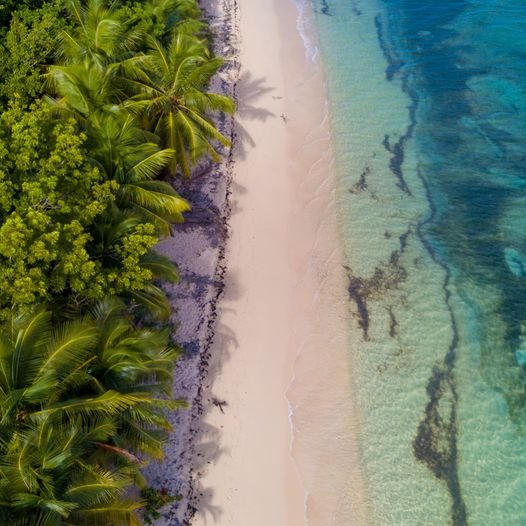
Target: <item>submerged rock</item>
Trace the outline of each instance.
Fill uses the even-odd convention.
[[[521,253],[516,250],[512,248],[506,247],[504,250],[504,254],[505,260],[509,269],[515,276],[520,277],[526,276],[526,258]]]
[[[515,352],[515,358],[518,365],[522,367],[526,367],[526,349],[517,349]]]

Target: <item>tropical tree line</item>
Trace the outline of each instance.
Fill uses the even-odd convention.
[[[229,140],[215,126],[217,115],[234,112],[233,100],[210,89],[210,82],[224,62],[212,53],[207,29],[196,0],[88,0],[4,1],[0,6],[0,122],[0,524],[25,526],[141,524],[146,484],[140,470],[149,459],[162,457],[162,443],[170,429],[166,413],[185,405],[170,398],[173,365],[181,350],[170,340],[170,305],[160,283],[179,279],[175,264],[155,252],[155,245],[171,232],[172,223],[182,222],[191,205],[170,183],[176,177],[190,177],[192,166],[205,155],[216,161]]]

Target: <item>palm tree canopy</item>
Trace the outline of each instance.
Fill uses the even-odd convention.
[[[75,23],[74,29],[70,31],[62,31],[60,35],[60,56],[63,63],[69,64],[82,62],[86,59],[91,63],[102,69],[109,64],[114,63],[127,57],[140,46],[143,38],[141,33],[136,30],[128,21],[124,20],[123,13],[118,11],[115,4],[109,7],[104,0],[90,0],[85,3],[74,0],[69,0],[68,5],[72,18]]]
[[[151,37],[148,39],[150,50],[146,60],[141,56],[134,68],[131,60],[127,68],[127,79],[129,90],[136,93],[123,105],[133,114],[146,114],[154,132],[160,136],[163,145],[173,150],[175,154],[169,166],[173,174],[179,169],[188,177],[191,165],[205,154],[217,160],[218,154],[215,144],[230,145],[230,140],[219,131],[212,120],[212,115],[219,113],[233,113],[235,108],[233,100],[227,96],[207,91],[211,80],[223,64],[223,59],[212,56],[206,44],[200,39],[177,28],[168,47],[164,47],[161,42]]]
[[[88,379],[87,368],[93,359],[89,350],[97,343],[96,326],[84,319],[52,327],[50,312],[40,311],[33,315],[18,316],[5,328],[0,339],[0,448],[2,458],[0,469],[0,519],[2,523],[35,524],[67,524],[66,518],[104,507],[122,505],[124,510],[130,504],[122,500],[124,478],[96,464],[89,465],[89,458],[95,447],[95,441],[108,441],[116,431],[117,417],[124,408],[139,402],[131,397],[108,391],[98,396],[80,396],[78,392]],[[107,480],[103,491],[69,492],[87,484],[101,484],[101,479]],[[119,513],[114,517],[121,519],[131,512]],[[85,524],[97,524],[93,520]]]
[[[89,134],[92,147],[93,157],[99,167],[107,174],[108,178],[116,180],[119,184],[116,204],[123,209],[131,209],[157,226],[163,234],[170,234],[170,224],[174,222],[181,223],[184,219],[183,214],[190,210],[190,204],[176,192],[174,188],[167,182],[155,179],[170,162],[174,155],[174,151],[170,149],[161,149],[154,141],[155,137],[136,126],[135,118],[130,115],[102,115]]]
[[[164,437],[169,427],[163,410],[184,406],[180,400],[174,402],[156,397],[161,392],[168,393],[171,380],[170,371],[179,351],[168,343],[168,333],[134,328],[121,301],[108,299],[94,308],[91,316],[67,323],[52,324],[51,314],[45,310],[14,318],[2,333],[0,340],[0,441],[0,523],[10,521],[19,525],[48,524],[137,524],[136,511],[142,504],[126,501],[124,490],[139,474],[140,463],[137,454],[160,456]]]
[[[182,22],[192,22],[196,31],[204,29],[204,25],[198,21],[202,14],[198,4],[197,0],[151,0],[143,2],[136,3],[132,12],[131,21],[135,22],[138,29],[145,34],[154,36],[161,39],[170,34],[174,27]]]
[[[90,0],[86,7],[73,0],[70,8],[77,23],[76,30],[62,33],[61,48],[62,64],[50,67],[47,75],[49,88],[59,97],[55,104],[58,108],[71,113],[87,128],[90,124],[100,133],[104,128],[112,128],[112,119],[120,126],[128,121],[121,116],[123,110],[141,118],[149,129],[160,138],[162,148],[156,158],[162,157],[173,175],[178,171],[189,177],[192,164],[205,155],[218,160],[218,145],[230,146],[230,140],[217,129],[212,117],[222,113],[234,113],[234,101],[230,97],[209,91],[210,81],[223,65],[223,60],[211,53],[207,42],[196,35],[202,26],[199,21],[190,19],[176,24],[167,46],[152,36],[145,37],[114,9],[106,8],[102,0]],[[158,0],[148,3],[146,7],[154,12],[165,13],[168,8],[177,8],[183,12],[196,10],[195,1]],[[135,52],[142,41],[147,43],[148,53]]]

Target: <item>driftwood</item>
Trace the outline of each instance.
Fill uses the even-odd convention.
[[[224,413],[224,409],[223,408],[224,406],[228,406],[227,402],[223,400],[220,400],[214,397],[211,401],[212,401],[213,405],[219,408],[222,413]]]

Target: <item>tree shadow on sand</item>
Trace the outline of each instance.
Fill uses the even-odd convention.
[[[248,190],[235,181],[228,179],[233,160],[245,158],[247,151],[256,145],[241,123],[255,120],[262,122],[277,116],[259,104],[275,89],[265,84],[266,78],[254,78],[248,71],[239,78],[237,89],[238,110],[233,129],[227,128],[233,122],[225,120],[225,135],[233,134],[233,151],[229,160],[225,151],[225,161],[219,165],[206,160],[196,167],[192,178],[175,182],[176,189],[192,203],[193,208],[185,223],[173,227],[174,237],[159,250],[179,264],[181,279],[180,284],[165,287],[170,300],[174,306],[174,318],[183,325],[175,333],[175,340],[183,346],[184,354],[178,365],[174,381],[174,396],[186,398],[190,403],[188,410],[177,412],[169,417],[174,429],[165,447],[165,456],[162,463],[153,463],[147,470],[148,481],[153,485],[172,494],[181,494],[185,499],[170,504],[161,510],[161,518],[154,522],[155,526],[188,526],[196,514],[206,523],[218,523],[223,513],[217,502],[215,487],[204,487],[202,474],[217,462],[226,451],[222,446],[221,411],[227,413],[230,408],[222,393],[215,390],[214,382],[238,345],[235,334],[215,316],[229,308],[216,302],[224,290],[225,299],[231,300],[242,295],[236,275],[225,270],[225,261],[221,255],[228,236],[228,217],[240,211],[239,197]],[[215,272],[208,259],[218,253]],[[206,420],[212,413],[219,426],[209,424]]]
[[[229,409],[228,402],[221,398],[221,394],[214,391],[213,380],[217,378],[223,365],[229,360],[232,352],[238,345],[235,335],[228,327],[218,322],[215,328],[214,354],[210,352],[209,347],[203,351],[196,350],[195,357],[200,357],[201,362],[198,395],[185,413],[187,419],[186,424],[175,419],[173,423],[177,430],[177,423],[182,423],[181,432],[173,434],[165,449],[165,457],[162,463],[152,465],[149,469],[149,478],[155,486],[172,494],[183,494],[183,500],[169,504],[160,510],[161,517],[153,522],[154,526],[189,526],[196,515],[200,516],[204,523],[216,524],[223,513],[221,507],[215,503],[215,491],[213,487],[204,487],[203,476],[207,469],[216,464],[223,454],[230,452],[221,446],[222,426],[212,425],[205,421],[210,412],[226,413]],[[217,401],[226,402],[221,408],[217,405]],[[197,378],[190,380],[195,385]]]
[[[203,522],[207,523],[210,516],[212,525],[216,523],[222,514],[222,508],[215,504],[215,492],[213,487],[204,487],[203,482],[203,475],[206,470],[217,463],[221,456],[230,452],[221,445],[222,429],[205,421],[206,417],[212,413],[224,414],[229,410],[228,401],[222,398],[222,394],[214,391],[214,379],[218,377],[224,364],[230,359],[232,351],[239,346],[235,335],[231,329],[218,321],[215,333],[214,353],[210,355],[208,366],[208,373],[207,378],[202,387],[201,410],[198,423],[198,431],[194,438],[193,473],[194,477],[192,495],[190,501],[190,506],[193,513],[203,517]]]
[[[248,191],[246,187],[242,185],[238,182],[233,180],[231,183],[231,192],[232,196],[230,199],[230,218],[242,212],[243,209],[240,205],[240,200],[239,196],[245,195]]]
[[[236,113],[237,117],[235,121],[234,130],[235,139],[234,154],[234,159],[245,159],[247,152],[247,147],[253,148],[257,145],[241,122],[246,121],[257,120],[263,122],[270,118],[274,118],[277,116],[267,109],[256,104],[263,97],[276,89],[265,85],[266,77],[254,78],[250,72],[246,71],[240,77],[237,84],[236,95],[237,109]]]
[[[275,90],[276,89],[265,85],[266,77],[257,78],[253,78],[251,72],[247,71],[241,75],[237,84],[237,114],[241,119],[265,121],[269,118],[275,117],[275,114],[265,108],[257,107],[255,104],[262,96]]]

